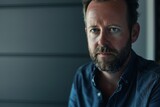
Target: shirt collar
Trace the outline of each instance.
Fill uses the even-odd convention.
[[[92,71],[91,75],[92,73],[92,82],[95,87],[96,87],[96,81],[95,83],[97,73],[99,72],[98,68],[93,64],[93,65],[92,69],[93,67]]]
[[[136,74],[135,70],[136,66],[135,61],[136,63],[136,55],[134,51],[132,49],[131,53],[131,57],[128,64],[127,65],[123,73],[122,74],[121,78],[120,76],[120,82],[119,80],[120,84],[122,80],[124,82],[127,84],[131,82],[134,78]]]

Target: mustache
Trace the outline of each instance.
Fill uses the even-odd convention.
[[[115,54],[119,53],[117,51],[117,50],[111,48],[107,45],[102,45],[104,46],[97,46],[95,50],[95,52],[96,54],[101,53],[109,52]]]

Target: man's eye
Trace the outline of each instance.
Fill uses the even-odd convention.
[[[120,29],[115,27],[111,27],[110,29],[109,27],[109,32],[113,34],[118,33],[121,31]]]
[[[91,30],[90,28],[90,32],[94,34],[98,34],[100,30],[96,28],[92,28]]]

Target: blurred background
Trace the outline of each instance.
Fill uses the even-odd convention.
[[[67,107],[67,104],[71,86],[72,81],[77,68],[81,65],[91,60],[88,55],[86,38],[84,28],[82,9],[81,0],[0,0],[0,107]],[[159,50],[156,44],[160,43],[158,39],[160,35],[156,29],[159,27],[158,16],[160,9],[157,5],[158,5],[158,0],[139,0],[140,4],[139,13],[140,13],[139,22],[141,26],[141,31],[140,36],[137,42],[133,45],[133,49],[140,55],[148,59],[156,60],[160,59]],[[154,5],[156,1],[156,7],[155,5]]]

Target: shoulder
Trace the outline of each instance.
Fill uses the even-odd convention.
[[[83,89],[86,85],[88,88],[91,81],[92,76],[92,72],[94,68],[94,64],[92,62],[88,62],[90,63],[87,63],[83,65],[78,68],[74,77],[74,82],[73,80],[74,88],[75,86],[77,90],[81,89],[83,86]]]
[[[160,77],[160,65],[154,61],[145,59],[141,57],[138,56],[137,60],[138,58],[137,62],[138,74],[139,72],[140,76],[144,76],[142,77],[146,78],[159,79]]]
[[[81,76],[85,77],[88,77],[92,72],[94,68],[94,64],[91,62],[89,62],[79,67],[76,72],[75,77],[83,77]]]
[[[136,90],[143,101],[141,102],[146,101],[146,103],[151,105],[154,104],[159,104],[160,99],[159,94],[160,96],[160,65],[154,61],[144,59],[144,58],[138,56],[136,61],[137,70],[136,85]],[[154,105],[154,107],[157,107],[157,105]],[[147,102],[146,100],[147,98]]]

